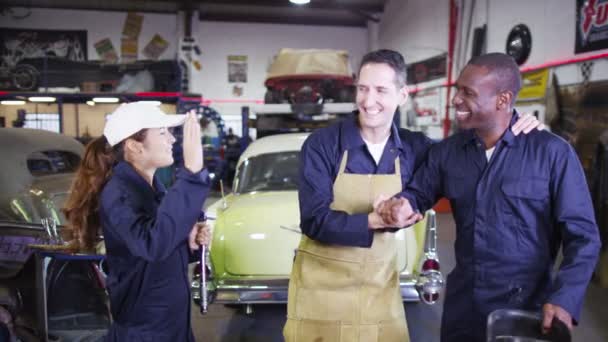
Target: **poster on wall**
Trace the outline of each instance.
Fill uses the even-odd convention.
[[[239,55],[228,55],[228,83],[247,83],[247,56]]]
[[[409,63],[407,70],[407,84],[416,84],[433,80],[447,76],[446,75],[446,66],[447,54],[443,54],[410,64]]]
[[[114,47],[110,39],[109,38],[105,38],[93,44],[98,54],[101,58],[104,63],[110,63],[110,64],[118,62],[118,56]]]
[[[121,63],[131,63],[137,61],[138,45],[138,40],[136,39],[123,37],[121,41]]]
[[[7,68],[12,68],[18,64],[22,59],[31,58],[50,57],[67,59],[74,61],[83,61],[87,59],[87,31],[83,30],[48,30],[26,29],[0,28],[0,46],[1,66]]]
[[[148,44],[145,47],[143,51],[143,55],[150,59],[154,60],[158,60],[162,53],[169,47],[169,42],[164,39],[159,34],[155,34]]]
[[[576,26],[575,49],[575,53],[579,53],[604,49],[608,49],[608,1],[602,0],[576,0]]]
[[[131,12],[129,12],[126,17],[123,26],[123,30],[122,34],[126,37],[136,39],[139,37],[142,27],[143,20],[144,16]]]
[[[519,93],[517,100],[526,100],[541,99],[545,97],[546,93],[549,76],[549,69],[548,68],[527,72],[522,75],[522,87]]]

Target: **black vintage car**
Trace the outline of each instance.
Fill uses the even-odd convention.
[[[60,236],[68,237],[67,229],[62,226],[64,218],[60,210],[68,193],[70,184],[83,152],[83,146],[73,138],[50,132],[17,128],[0,128],[0,158],[3,170],[0,174],[0,341],[5,334],[23,341],[100,341],[110,323],[110,319],[104,282],[105,278],[99,264],[103,257],[68,253],[59,253],[29,248],[36,244],[47,244],[50,238],[45,227],[41,224],[42,220],[57,222]]]

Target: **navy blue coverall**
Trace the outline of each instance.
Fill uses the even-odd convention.
[[[514,136],[509,127],[498,142],[489,163],[486,158],[484,143],[471,131],[465,131],[454,135],[431,147],[428,157],[414,175],[412,181],[403,194],[421,211],[429,209],[443,195],[451,201],[457,231],[455,245],[456,267],[448,276],[441,332],[441,341],[485,341],[486,318],[489,313],[498,308],[510,308],[539,310],[545,302],[561,306],[578,321],[585,292],[597,260],[600,244],[592,205],[583,171],[575,151],[564,140],[549,132],[536,130],[526,135]],[[557,274],[552,270],[560,246],[563,247],[563,260]],[[511,125],[517,120],[514,114]]]
[[[208,174],[206,170],[194,174],[184,170],[179,171],[174,185],[167,191],[156,176],[152,188],[127,162],[120,162],[113,169],[112,176],[103,189],[100,198],[100,217],[106,246],[109,271],[107,283],[114,322],[109,330],[107,341],[194,341],[190,324],[190,294],[188,276],[188,265],[190,253],[187,241],[189,233],[198,218],[209,190]]]
[[[303,146],[300,156],[300,183],[298,187],[302,232],[310,238],[323,243],[347,246],[370,247],[373,241],[373,231],[368,228],[368,214],[349,215],[344,212],[330,210],[330,205],[333,201],[333,184],[338,172],[343,152],[348,150],[347,173],[366,174],[391,174],[395,172],[395,158],[400,156],[402,183],[404,187],[408,183],[416,167],[423,160],[432,141],[421,133],[397,128],[393,123],[390,137],[387,142],[378,165],[374,161],[361,136],[356,114],[328,127],[317,130],[308,137]]]

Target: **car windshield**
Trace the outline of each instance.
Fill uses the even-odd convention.
[[[51,218],[60,224],[65,224],[65,219],[61,210],[67,198],[74,173],[80,162],[80,156],[73,151],[51,150],[38,151],[28,154],[25,164],[19,164],[16,160],[12,171],[4,173],[0,179],[0,221],[39,224],[42,218]],[[24,166],[28,169],[20,168]]]
[[[244,193],[256,191],[282,191],[297,190],[298,186],[299,151],[290,151],[286,152],[272,153],[259,155],[248,159],[242,162],[237,173],[236,193]]]
[[[42,218],[52,218],[60,224],[65,224],[65,218],[60,209],[67,198],[68,193],[57,193],[48,197],[35,190],[31,190],[26,193],[23,193],[12,198],[3,203],[0,209],[0,221],[31,223],[40,223]]]

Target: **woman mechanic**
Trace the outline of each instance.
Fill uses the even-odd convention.
[[[190,295],[187,269],[191,252],[203,243],[208,243],[210,235],[206,225],[197,222],[209,190],[208,172],[203,169],[203,156],[199,125],[194,113],[183,115],[167,115],[154,105],[136,102],[122,105],[111,114],[106,123],[103,136],[88,144],[64,211],[83,249],[91,249],[98,232],[98,226],[102,227],[107,253],[108,273],[107,284],[113,321],[107,336],[107,341],[194,341],[190,324]],[[156,170],[173,164],[172,147],[175,139],[168,128],[184,124],[183,153],[185,168],[180,170],[172,187],[168,191],[154,175]]]

